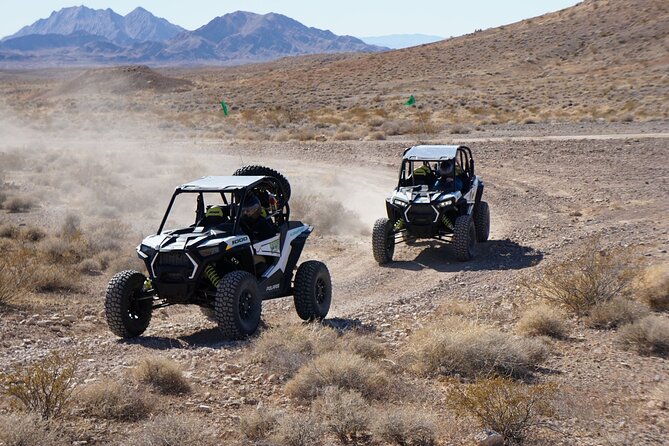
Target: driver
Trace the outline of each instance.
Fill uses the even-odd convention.
[[[448,160],[444,161],[441,161],[437,169],[438,178],[434,184],[433,189],[438,191],[447,192],[451,192],[454,190],[462,191],[463,184],[462,180],[454,175],[454,165],[453,160]]]
[[[262,216],[263,209],[259,199],[255,194],[252,193],[247,196],[242,204],[242,213],[240,221],[242,228],[252,240],[265,240],[275,236],[276,234],[276,229],[272,223],[266,218]]]

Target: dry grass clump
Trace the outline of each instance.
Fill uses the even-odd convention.
[[[598,249],[598,245],[594,241],[575,258],[544,268],[533,278],[522,283],[527,290],[535,296],[557,305],[563,306],[578,315],[587,315],[592,307],[598,303],[608,301],[617,296],[623,297],[629,295],[636,270],[630,263],[630,252],[621,250],[615,251],[606,251]]]
[[[544,343],[538,340],[520,337],[483,327],[454,318],[451,318],[417,332],[409,341],[408,361],[416,372],[424,374],[457,374],[471,378],[495,374],[505,376],[522,376],[527,375],[548,356],[548,349]]]
[[[431,415],[417,409],[406,407],[397,407],[395,408],[383,410],[376,414],[373,428],[374,436],[392,445],[405,446],[431,446],[436,443],[437,433],[436,421]]]
[[[12,213],[26,212],[35,206],[35,202],[32,198],[20,196],[14,196],[8,198],[3,202],[2,207]]]
[[[26,409],[39,415],[45,419],[53,418],[62,414],[69,406],[74,388],[73,378],[76,366],[73,357],[63,356],[57,353],[53,353],[47,357],[32,364],[26,368],[0,374],[0,392],[14,398]]]
[[[614,297],[613,299],[595,304],[590,310],[586,322],[590,327],[608,329],[618,327],[622,325],[631,323],[646,315],[648,311],[645,307],[634,301],[623,297]]]
[[[626,348],[635,350],[644,355],[650,355],[664,357],[669,356],[669,321],[660,316],[654,315],[649,315],[631,324],[625,325],[620,329],[618,337],[619,342]]]
[[[135,442],[144,446],[190,446],[194,445],[203,446],[213,446],[222,444],[216,437],[216,433],[209,427],[200,422],[196,417],[184,414],[176,415],[161,415],[157,417],[140,431],[139,437],[134,439]]]
[[[322,395],[313,405],[313,410],[322,418],[327,429],[344,445],[357,444],[366,441],[369,437],[370,424],[371,420],[370,406],[360,393],[356,391],[343,390],[339,388],[330,387],[325,389]]]
[[[39,228],[35,227],[31,227],[26,229],[22,233],[22,237],[26,240],[30,242],[38,242],[46,237],[48,235],[44,231]]]
[[[566,337],[568,332],[568,328],[565,316],[562,312],[552,307],[545,305],[541,305],[527,310],[515,326],[516,330],[523,335],[532,336],[547,336],[555,338],[562,339]]]
[[[13,239],[18,238],[20,234],[20,230],[18,225],[10,223],[3,223],[0,227],[0,238],[6,238]]]
[[[128,384],[110,380],[106,380],[101,382],[93,384],[84,389],[79,398],[85,413],[90,416],[107,419],[121,421],[136,421],[147,418],[155,406],[156,401],[151,395],[142,390],[133,388]]]
[[[555,398],[557,394],[557,387],[552,384],[540,384],[530,386],[503,378],[493,378],[478,381],[472,384],[458,386],[450,393],[449,406],[458,414],[467,413],[477,418],[483,427],[491,429],[504,437],[505,444],[514,445],[522,445],[533,430],[546,426],[546,420],[556,416]]]
[[[658,311],[669,311],[669,265],[665,264],[653,266],[645,270],[636,283],[636,295],[638,299],[646,304],[652,309]]]
[[[151,385],[160,392],[164,394],[178,394],[190,392],[190,384],[183,375],[181,369],[177,363],[168,359],[159,357],[151,357],[142,359],[133,373],[136,379],[143,383]]]
[[[384,358],[386,355],[385,347],[379,342],[369,337],[353,331],[345,333],[339,340],[339,350],[348,351],[368,359],[374,360]]]
[[[338,335],[333,329],[313,324],[307,325],[292,325],[264,331],[255,343],[253,355],[254,359],[273,373],[289,376],[294,375],[300,367],[321,353],[335,349]]]
[[[4,446],[30,446],[34,445],[47,446],[64,446],[69,444],[53,427],[35,415],[29,414],[9,414],[11,415],[0,416],[0,444]]]
[[[272,435],[272,440],[282,446],[312,446],[318,443],[324,431],[322,426],[312,414],[307,414],[298,413],[289,415],[280,419]]]
[[[240,428],[243,434],[250,440],[256,442],[269,438],[272,434],[278,424],[280,415],[278,412],[270,408],[260,407],[244,414],[240,418]]]
[[[385,371],[376,364],[358,355],[347,352],[333,352],[324,354],[302,367],[294,377],[286,384],[285,391],[290,397],[302,401],[309,401],[321,394],[327,387],[337,387],[344,389],[357,391],[367,399],[381,399],[389,395],[391,381]]]

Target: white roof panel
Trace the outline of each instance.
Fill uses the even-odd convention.
[[[451,159],[455,158],[459,146],[455,145],[419,145],[410,148],[404,155],[404,159],[415,160],[423,160],[427,161]]]
[[[217,191],[227,189],[236,189],[250,186],[264,178],[263,176],[206,176],[182,185],[177,188],[183,191]]]

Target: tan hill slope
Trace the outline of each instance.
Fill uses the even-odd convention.
[[[668,116],[669,69],[669,4],[662,0],[590,0],[564,10],[509,25],[423,46],[377,54],[338,56],[318,56],[283,60],[269,64],[218,70],[204,70],[194,77],[221,92],[240,108],[267,109],[278,105],[304,110],[365,108],[402,109],[400,103],[414,93],[420,106],[435,113],[431,118],[453,122],[498,122],[542,120],[574,120],[600,118],[611,120],[643,120]]]

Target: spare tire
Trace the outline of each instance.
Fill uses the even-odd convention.
[[[276,179],[280,186],[283,197],[283,205],[289,201],[291,194],[291,188],[287,179],[280,173],[272,168],[256,165],[247,165],[236,170],[233,174],[233,176],[268,176]]]

